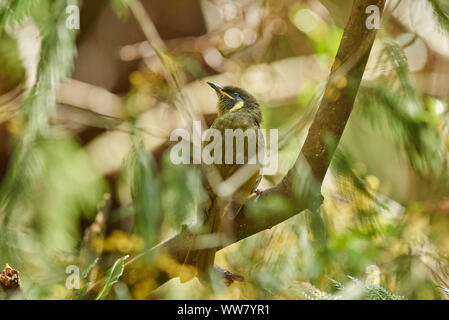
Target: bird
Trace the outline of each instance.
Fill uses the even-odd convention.
[[[260,106],[256,99],[244,89],[233,86],[227,86],[223,87],[213,82],[207,82],[210,87],[215,90],[218,99],[217,106],[218,115],[210,128],[217,130],[220,134],[217,142],[221,142],[222,154],[215,159],[222,159],[211,164],[202,164],[202,169],[206,177],[205,184],[210,200],[198,218],[202,221],[203,233],[216,235],[224,230],[232,227],[232,221],[239,212],[246,200],[256,189],[262,177],[260,155],[264,156],[264,138],[260,130],[263,119]],[[216,249],[212,244],[210,248],[199,250],[194,263],[201,279],[210,279],[211,270],[213,269]],[[220,182],[231,182],[230,177],[239,174],[239,170],[245,167],[250,169],[238,179],[234,179],[227,190],[228,194],[220,193]],[[226,131],[230,131],[236,135],[232,148],[225,148],[229,142],[226,137]],[[238,148],[237,139],[243,139],[243,155]],[[245,136],[244,131],[253,137],[252,141],[249,136]],[[255,149],[250,147],[250,143],[255,143]],[[233,161],[226,161],[227,157]]]

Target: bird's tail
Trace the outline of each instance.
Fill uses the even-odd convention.
[[[220,230],[221,224],[221,213],[223,209],[223,201],[220,201],[220,198],[216,197],[212,201],[211,205],[207,207],[204,217],[205,221],[203,223],[204,227],[204,234],[212,235],[217,237]],[[214,265],[215,255],[217,250],[215,244],[213,243],[217,241],[211,241],[211,245],[212,247],[198,251],[198,255],[196,259],[195,265],[198,271],[200,279],[203,279],[208,276]]]
[[[188,254],[187,263],[194,266],[197,269],[198,277],[201,281],[208,281],[210,273],[213,269],[216,251],[216,241],[209,241],[209,243],[205,240],[199,238],[202,236],[206,236],[211,235],[211,240],[214,239],[214,236],[218,236],[221,224],[221,213],[223,209],[223,202],[217,196],[211,200],[211,204],[204,209],[203,222],[203,230],[195,238],[193,242],[195,247],[191,248]],[[210,248],[206,246],[210,244]],[[202,249],[203,247],[207,248]]]

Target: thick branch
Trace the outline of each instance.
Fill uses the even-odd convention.
[[[312,124],[303,147],[302,152],[310,165],[314,174],[319,181],[323,180],[333,154],[342,134],[351,113],[360,84],[376,34],[376,29],[369,30],[366,26],[366,21],[368,17],[365,12],[366,8],[371,5],[376,5],[382,13],[385,4],[385,0],[362,0],[354,2],[350,18],[345,29],[341,43],[331,71],[331,75],[326,88],[323,99]],[[332,146],[325,146],[326,141],[330,134],[334,139]]]
[[[330,77],[324,95],[301,152],[295,165],[278,185],[264,192],[260,196],[249,199],[241,212],[236,218],[234,222],[233,234],[229,234],[230,243],[238,241],[259,232],[270,228],[307,209],[316,209],[320,204],[320,187],[329,166],[330,160],[341,137],[354,105],[355,100],[371,49],[375,38],[376,30],[366,28],[366,20],[369,16],[364,12],[369,5],[377,5],[381,13],[385,5],[385,0],[355,0],[350,17],[345,29],[341,43],[331,71]],[[187,254],[190,248],[194,248],[195,234],[188,229],[184,229],[181,233],[153,248],[150,252],[168,254],[180,263],[193,263],[194,254],[187,260]],[[273,195],[285,197],[290,203],[288,209],[281,212],[267,212],[261,213],[256,217],[252,208],[256,206]],[[333,138],[333,144],[326,143],[329,137]]]

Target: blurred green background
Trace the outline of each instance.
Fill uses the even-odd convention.
[[[117,299],[449,299],[449,181],[448,177],[449,27],[449,6],[446,0],[388,1],[357,99],[356,104],[322,188],[324,202],[319,218],[306,211],[272,228],[218,251],[216,263],[246,278],[227,287],[218,283],[208,290],[196,279],[183,283],[176,277],[157,289],[151,265],[163,265],[169,274],[178,267],[173,261],[160,257],[137,256],[194,221],[206,200],[199,169],[170,163],[168,138],[172,129],[188,127],[192,119],[204,119],[209,125],[215,117],[216,97],[205,81],[241,86],[256,96],[262,107],[265,128],[280,129],[279,172],[263,178],[261,189],[277,184],[296,160],[321,97],[352,6],[352,0],[182,0],[172,1],[152,0],[128,1],[2,0],[0,9],[0,270],[7,263],[20,272],[23,295],[29,299],[81,299],[92,284],[98,284],[87,298]],[[81,280],[79,291],[67,287],[67,266],[79,266]],[[80,30],[67,27],[74,11],[66,11],[69,5],[80,7]],[[266,208],[282,209],[284,199],[274,199]],[[323,224],[317,229],[316,218]]]

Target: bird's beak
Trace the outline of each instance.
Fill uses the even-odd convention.
[[[220,92],[222,89],[222,87],[216,83],[208,81],[207,80],[207,84],[211,87],[218,93],[220,93]]]
[[[230,95],[224,91],[223,92],[223,87],[218,84],[213,82],[207,81],[207,84],[211,87],[216,91],[218,95],[222,95],[227,97],[228,98],[232,100],[234,100],[234,98]]]

